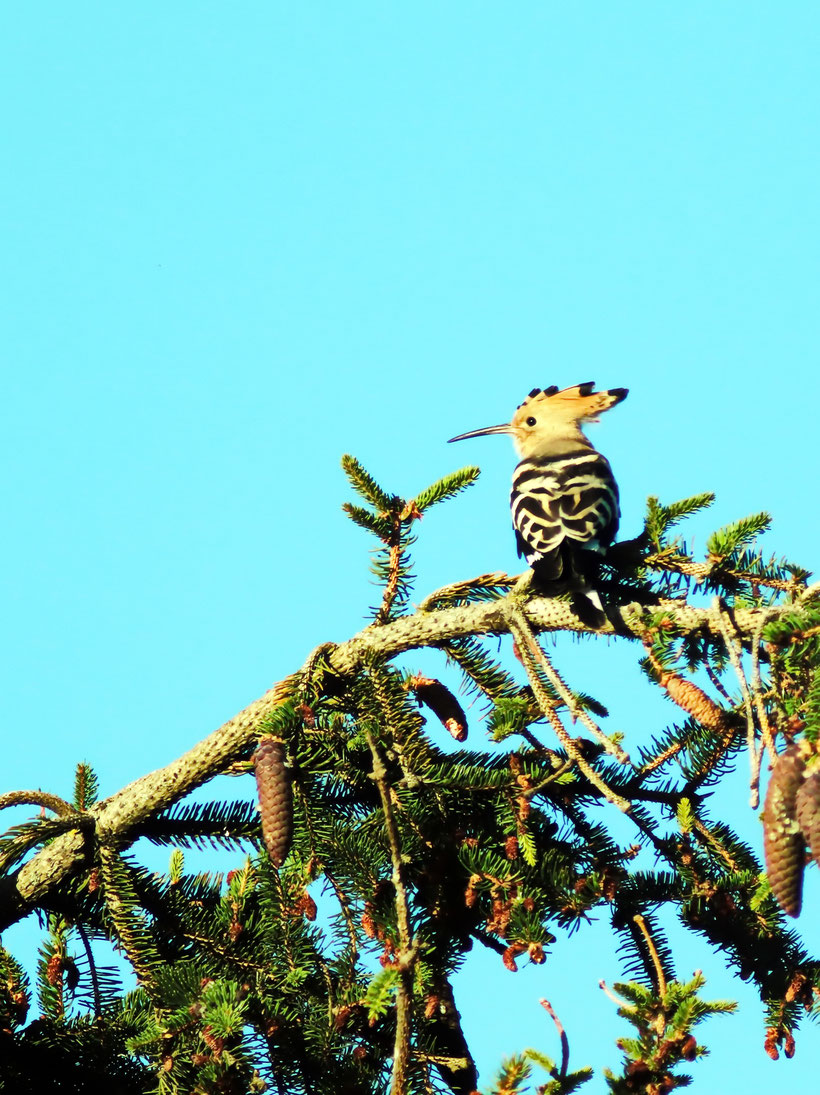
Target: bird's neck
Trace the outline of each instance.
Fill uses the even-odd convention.
[[[593,450],[593,446],[577,426],[564,432],[546,438],[532,439],[530,443],[519,449],[519,456],[523,459],[552,459],[568,455],[576,452]]]

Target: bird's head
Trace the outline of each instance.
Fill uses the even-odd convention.
[[[520,458],[531,458],[557,456],[582,448],[592,448],[583,431],[582,424],[597,421],[599,415],[624,399],[628,393],[628,389],[618,388],[594,392],[594,382],[587,382],[561,390],[554,386],[543,389],[534,389],[518,407],[510,422],[464,433],[449,440],[454,441],[492,434],[510,434]]]

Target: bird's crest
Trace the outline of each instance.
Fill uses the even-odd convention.
[[[599,415],[624,399],[628,393],[628,389],[616,388],[600,391],[594,391],[594,382],[585,382],[560,390],[554,385],[544,389],[533,389],[519,406],[511,422],[514,427],[523,424],[534,412],[552,419],[577,422],[596,421]]]

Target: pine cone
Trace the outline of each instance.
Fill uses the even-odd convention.
[[[407,688],[413,691],[419,701],[429,707],[456,741],[463,742],[467,737],[467,720],[463,709],[456,698],[442,682],[436,679],[419,675],[411,676],[407,681]]]
[[[293,819],[292,794],[288,772],[284,763],[284,747],[282,742],[268,736],[261,739],[254,757],[263,838],[272,862],[278,869],[283,863],[291,844]]]
[[[791,745],[777,760],[769,782],[762,817],[764,828],[764,850],[767,873],[771,888],[779,904],[788,915],[795,917],[800,913],[805,859],[805,842],[796,819],[796,799],[804,779],[805,758],[799,745]]]
[[[667,670],[661,670],[659,674],[659,682],[666,690],[670,698],[679,706],[704,726],[715,731],[724,729],[726,712],[721,708],[701,689],[691,681],[677,674]]]
[[[802,783],[796,795],[795,812],[798,826],[809,847],[816,862],[820,865],[820,770],[815,769]]]

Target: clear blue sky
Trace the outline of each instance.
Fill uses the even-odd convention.
[[[647,493],[669,500],[709,488],[719,495],[710,526],[764,508],[776,517],[770,548],[820,570],[815,480],[820,238],[820,10],[815,3],[492,3],[299,5],[268,3],[16,6],[1,15],[4,171],[0,179],[3,279],[4,639],[2,655],[5,789],[34,786],[69,794],[76,760],[93,761],[106,794],[177,755],[298,665],[316,643],[353,634],[371,600],[364,536],[342,517],[341,453],[351,450],[393,491],[409,494],[459,464],[480,462],[485,474],[468,495],[428,516],[419,546],[420,592],[489,569],[518,570],[505,497],[514,454],[500,438],[446,447],[452,434],[504,420],[531,387],[588,380],[632,390],[595,434],[621,481],[625,535],[637,533]],[[537,969],[507,975],[491,955],[459,1000],[480,1045],[485,1086],[499,1057],[529,1043],[558,1052],[537,997],[547,994],[567,1024],[575,1063],[617,1063],[614,1036],[625,1031],[596,982],[621,975],[602,925]],[[807,1025],[793,1061],[772,1066],[762,1052],[762,1014],[745,988],[720,977],[717,959],[693,944],[690,968],[705,966],[708,995],[741,995],[742,1013],[712,1026],[713,1058],[695,1067],[698,1092],[815,1082],[820,1035]],[[610,706],[634,741],[654,725],[620,679],[636,654],[564,645],[567,669]],[[817,870],[812,868],[802,929],[819,950]],[[757,841],[741,770],[729,802]]]

